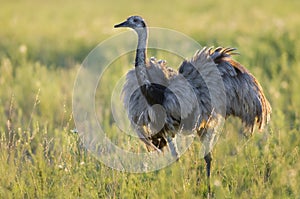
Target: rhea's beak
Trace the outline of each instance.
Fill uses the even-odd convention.
[[[128,27],[128,23],[129,22],[125,21],[119,24],[115,25],[114,24],[114,28],[124,27]]]

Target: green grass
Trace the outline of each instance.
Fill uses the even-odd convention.
[[[199,155],[200,143],[196,142],[182,157],[179,162],[156,172],[137,174],[116,171],[105,166],[83,147],[76,134],[70,132],[74,127],[72,112],[72,91],[77,72],[82,61],[97,44],[109,37],[122,31],[112,29],[113,25],[133,14],[141,14],[151,26],[168,28],[180,31],[198,41],[201,45],[228,46],[237,47],[240,55],[235,58],[245,65],[260,81],[273,108],[271,124],[261,133],[257,132],[248,140],[239,134],[242,126],[238,120],[230,118],[226,125],[214,151],[212,178],[213,190],[217,198],[300,198],[300,95],[298,83],[300,76],[300,24],[299,1],[294,0],[286,1],[257,1],[223,1],[219,0],[213,1],[125,1],[113,2],[92,0],[88,1],[40,1],[36,0],[22,1],[1,1],[0,10],[0,164],[0,198],[187,198],[204,197],[207,191],[205,181],[205,163]],[[116,81],[129,68],[132,61],[130,56],[114,63],[122,65],[109,71],[112,75],[101,84],[108,89],[103,93],[96,93],[97,99],[105,99],[97,104],[100,117],[110,137],[115,141],[128,138],[118,135],[110,110],[110,92],[115,84],[107,81]],[[136,145],[142,145],[139,141]]]

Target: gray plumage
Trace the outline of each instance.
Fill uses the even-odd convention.
[[[122,23],[114,27],[129,27],[135,30],[138,35],[138,44],[136,54],[135,68],[129,71],[126,77],[126,82],[123,89],[124,105],[127,110],[129,118],[133,127],[135,128],[140,138],[146,145],[149,150],[153,149],[159,151],[168,146],[174,156],[178,157],[176,145],[173,139],[179,131],[196,131],[202,140],[207,145],[205,161],[206,159],[209,178],[210,173],[210,163],[211,159],[210,152],[210,146],[214,136],[213,131],[209,132],[207,129],[213,126],[216,118],[221,115],[224,119],[231,115],[239,117],[247,128],[252,132],[256,123],[261,130],[269,120],[271,109],[270,105],[266,98],[260,85],[256,79],[247,69],[237,62],[233,60],[231,56],[235,54],[235,49],[219,47],[215,49],[206,47],[199,51],[189,60],[185,60],[181,65],[177,71],[167,67],[165,61],[157,61],[154,57],[147,61],[146,56],[147,40],[148,34],[146,25],[143,19],[138,16],[132,16]],[[219,85],[218,77],[223,82],[224,86]]]

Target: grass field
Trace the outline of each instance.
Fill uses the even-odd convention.
[[[300,198],[300,91],[298,83],[300,76],[300,11],[300,1],[295,0],[237,1],[198,1],[194,0],[186,1],[179,0],[167,1],[120,1],[116,2],[89,0],[85,1],[54,1],[22,0],[14,1],[0,0],[0,175],[0,198],[186,198],[205,197],[207,191],[205,181],[205,163],[199,155],[200,143],[195,142],[179,161],[164,169],[150,173],[136,174],[117,171],[105,166],[90,153],[82,147],[77,135],[69,131],[75,128],[72,113],[72,93],[77,72],[83,60],[92,49],[107,38],[123,31],[113,29],[113,25],[134,14],[142,15],[151,26],[173,29],[188,35],[204,46],[232,46],[237,48],[241,55],[235,58],[244,64],[259,80],[273,108],[270,125],[262,132],[257,132],[248,140],[239,134],[242,126],[238,120],[231,118],[227,122],[213,154],[212,188],[216,198]],[[110,104],[100,103],[99,108],[101,117],[112,139],[118,140],[117,130],[112,119]],[[120,70],[115,70],[116,76],[125,73],[126,66],[120,66]],[[121,63],[130,67],[133,60],[126,60]],[[110,97],[109,88],[106,93],[101,93],[100,97]],[[107,87],[114,86],[113,81]]]

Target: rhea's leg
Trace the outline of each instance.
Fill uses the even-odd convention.
[[[212,162],[211,152],[210,152],[206,154],[204,158],[206,163],[207,180],[208,193],[210,194],[211,192],[210,180],[211,168],[211,160]]]
[[[167,139],[166,137],[168,145],[171,152],[172,156],[176,158],[177,161],[179,159],[179,155],[178,150],[176,143],[175,138],[170,137],[172,136],[167,136]]]

